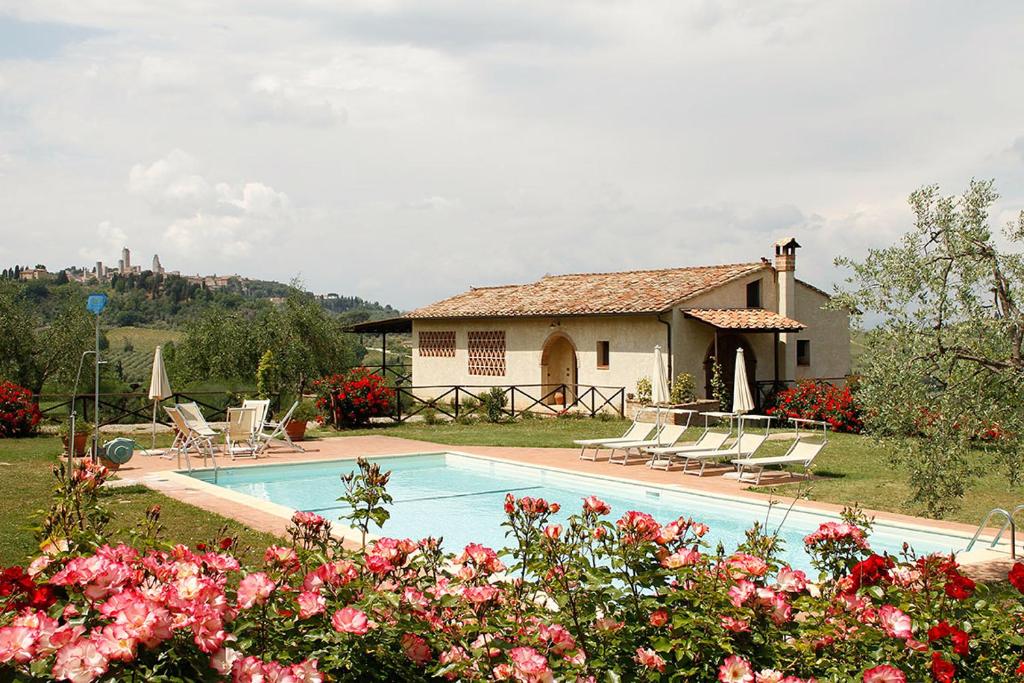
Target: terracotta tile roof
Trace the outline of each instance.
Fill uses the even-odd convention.
[[[635,313],[660,313],[689,298],[720,286],[732,280],[772,266],[764,262],[654,270],[644,270],[609,273],[591,273],[548,276],[529,284],[474,288],[469,291],[413,311],[407,316],[414,319],[433,318],[494,317]]]
[[[806,325],[772,311],[759,308],[736,308],[734,309],[688,309],[683,311],[684,315],[700,320],[720,329],[778,331],[783,332],[804,330]]]

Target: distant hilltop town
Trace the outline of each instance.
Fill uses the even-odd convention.
[[[141,275],[144,271],[141,265],[132,265],[130,248],[124,246],[116,267],[109,267],[102,261],[97,261],[94,267],[70,267],[52,273],[42,264],[32,268],[18,266],[4,274],[23,281],[43,279],[64,276],[69,280],[82,283],[97,282],[108,282],[115,276]],[[167,275],[180,277],[191,283],[197,284],[211,290],[227,287],[232,281],[246,280],[237,275],[184,275],[179,271],[167,271],[161,264],[159,256],[154,254],[149,272],[158,275]]]

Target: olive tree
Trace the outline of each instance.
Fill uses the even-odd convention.
[[[55,382],[68,386],[73,381],[82,353],[93,347],[93,318],[86,312],[84,297],[66,295],[57,304],[56,313],[48,323],[39,315],[37,306],[24,295],[18,284],[8,283],[0,286],[0,377],[14,382],[38,394],[47,382]]]
[[[1024,284],[1024,212],[998,236],[989,226],[989,212],[998,196],[991,181],[973,181],[961,197],[943,196],[935,185],[916,190],[908,199],[916,218],[912,229],[891,247],[872,250],[862,263],[841,257],[836,263],[853,271],[832,305],[879,318],[879,324],[868,332],[859,393],[866,415],[866,427],[877,436],[894,441],[897,458],[908,467],[915,501],[924,505],[931,515],[940,516],[958,506],[980,464],[973,454],[978,449],[992,450],[1013,485],[1021,482],[1024,423],[1024,314],[1021,309]]]
[[[293,291],[280,306],[268,304],[256,311],[231,311],[220,308],[209,308],[195,320],[186,325],[184,338],[175,345],[169,356],[169,365],[176,380],[187,383],[213,379],[223,379],[249,383],[256,382],[262,359],[269,350],[274,367],[272,387],[264,386],[263,391],[281,390],[298,395],[306,392],[313,380],[325,375],[346,370],[354,366],[361,359],[360,349],[349,334],[344,333],[339,322],[310,297],[298,291]]]

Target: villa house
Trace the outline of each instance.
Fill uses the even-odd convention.
[[[653,347],[660,345],[667,359],[670,380],[683,371],[693,375],[699,396],[710,396],[711,366],[716,356],[723,367],[723,377],[731,384],[737,347],[744,349],[751,386],[818,377],[842,384],[850,369],[848,312],[823,308],[830,296],[795,277],[797,240],[789,238],[776,242],[774,263],[765,258],[749,263],[621,272],[546,276],[529,284],[476,288],[416,310],[401,319],[386,322],[392,331],[412,331],[412,383],[414,387],[465,385],[535,385],[528,392],[539,398],[564,384],[570,396],[581,386],[621,387],[635,393],[638,378],[651,376]],[[416,389],[423,398],[442,393],[443,389]],[[361,331],[381,331],[380,324],[366,323]]]

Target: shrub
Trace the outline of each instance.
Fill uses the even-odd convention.
[[[676,378],[672,386],[670,394],[670,403],[677,404],[692,402],[696,397],[694,377],[688,373],[680,373]]]
[[[645,376],[638,379],[636,383],[636,400],[643,405],[649,405],[652,401],[652,387],[650,378]]]
[[[363,367],[317,380],[314,384],[314,389],[317,396],[316,404],[321,413],[320,420],[337,429],[365,425],[373,418],[391,414],[392,402],[395,398],[395,391],[386,385],[382,377]]]
[[[506,391],[498,387],[492,387],[491,389],[480,396],[480,406],[487,422],[496,423],[503,421],[506,416],[504,409],[508,401]]]
[[[856,512],[823,524],[804,540],[820,573],[812,577],[781,562],[781,541],[756,525],[731,555],[705,541],[709,527],[685,517],[661,523],[643,512],[625,511],[613,518],[609,505],[591,495],[569,519],[557,523],[558,503],[507,494],[504,505],[511,548],[500,552],[472,542],[456,554],[445,554],[438,539],[375,538],[352,549],[331,537],[331,522],[310,511],[293,514],[290,544],[267,547],[262,563],[243,567],[225,542],[196,548],[161,543],[155,536],[159,512],[151,509],[139,547],[94,542],[67,548],[56,539],[27,567],[0,568],[0,680],[115,680],[358,681],[496,680],[521,682],[618,680],[759,681],[971,681],[981,683],[1016,680],[1024,648],[1019,632],[1024,615],[1022,600],[994,595],[967,578],[950,556],[878,555],[870,550],[869,527]],[[386,522],[387,475],[363,461],[345,482],[351,520],[362,530]],[[1006,578],[1024,592],[1024,563],[1016,563]]]
[[[796,418],[816,420],[828,422],[836,432],[860,433],[863,427],[859,406],[849,387],[839,388],[830,384],[806,380],[799,383],[794,387],[777,392],[773,401],[773,406],[767,409],[768,414],[788,418]]]
[[[41,419],[41,414],[37,404],[33,400],[32,393],[27,389],[11,382],[1,382],[0,387],[0,437],[7,438],[14,438],[28,436],[34,434]]]

